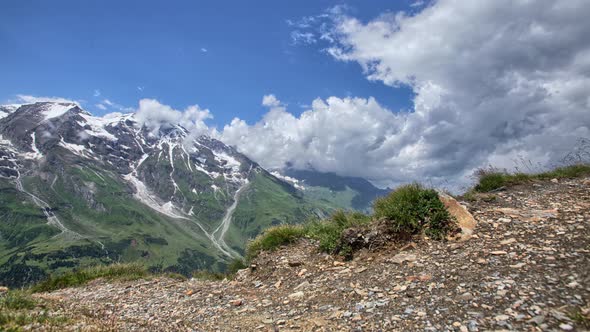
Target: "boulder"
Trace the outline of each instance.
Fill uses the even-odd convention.
[[[472,215],[465,206],[461,205],[458,201],[449,195],[443,193],[439,193],[439,198],[443,203],[450,214],[457,220],[459,228],[462,229],[460,233],[454,236],[454,239],[461,241],[465,241],[471,238],[473,234],[474,229],[477,224],[477,222]]]

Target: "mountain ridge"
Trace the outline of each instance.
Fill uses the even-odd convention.
[[[267,227],[284,223],[299,223],[311,218],[321,217],[338,208],[351,208],[346,204],[335,204],[334,200],[321,200],[302,187],[297,188],[291,183],[275,176],[235,149],[214,138],[203,135],[195,135],[180,125],[167,123],[150,124],[140,123],[134,114],[117,114],[106,117],[95,117],[74,103],[39,102],[32,104],[0,106],[0,197],[5,203],[0,208],[0,280],[11,285],[33,282],[53,273],[76,267],[99,263],[140,261],[156,270],[168,270],[188,274],[197,269],[224,270],[229,260],[243,256],[245,243]],[[346,194],[352,197],[358,193],[350,191]]]

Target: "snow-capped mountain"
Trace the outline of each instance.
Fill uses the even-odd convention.
[[[12,285],[22,284],[42,278],[47,272],[103,261],[141,261],[155,269],[166,269],[188,274],[196,269],[222,270],[230,259],[240,257],[247,240],[273,224],[301,222],[313,215],[325,214],[331,206],[310,201],[294,186],[272,175],[257,164],[224,143],[206,136],[193,137],[182,125],[160,124],[156,127],[141,124],[133,114],[95,117],[75,104],[45,102],[25,105],[0,106],[0,269],[0,283]]]

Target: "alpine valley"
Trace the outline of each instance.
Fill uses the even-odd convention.
[[[189,275],[196,270],[224,271],[231,259],[243,257],[246,242],[271,225],[299,223],[314,217],[322,217],[336,209],[367,210],[375,197],[385,193],[365,180],[291,169],[268,171],[233,148],[211,137],[194,135],[178,124],[166,124],[155,129],[141,124],[133,113],[95,117],[75,104],[43,102],[33,104],[0,106],[0,284],[18,286],[35,282],[50,274],[73,268],[111,262],[140,262],[155,271],[170,271]]]

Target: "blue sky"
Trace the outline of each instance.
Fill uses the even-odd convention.
[[[367,21],[387,11],[411,10],[410,1],[278,1],[39,1],[4,1],[0,6],[0,74],[0,101],[12,100],[16,94],[64,97],[83,101],[86,109],[98,115],[108,112],[95,107],[96,102],[105,98],[121,105],[135,108],[140,98],[153,98],[179,109],[194,104],[210,109],[214,117],[210,125],[222,126],[238,116],[250,123],[257,121],[267,110],[260,105],[263,95],[274,94],[288,105],[289,112],[298,114],[317,97],[373,96],[384,106],[394,111],[412,108],[412,90],[405,88],[396,89],[365,79],[358,63],[338,61],[321,51],[322,45],[294,45],[289,34],[295,29],[286,21],[319,14],[329,8],[345,4],[356,17]],[[96,90],[100,91],[100,96],[94,96]]]
[[[83,107],[99,115],[122,108],[115,105],[102,111],[95,105],[107,99],[119,105],[136,109],[148,121],[188,121],[182,125],[218,138],[269,169],[287,165],[367,178],[377,185],[390,186],[410,181],[437,183],[464,183],[477,168],[492,166],[510,169],[520,166],[518,160],[546,166],[555,165],[583,139],[590,139],[590,75],[588,57],[590,50],[590,3],[586,0],[555,1],[551,0],[415,0],[203,1],[139,1],[21,0],[0,2],[0,102],[14,100],[18,94],[41,97],[61,97],[81,101]],[[293,44],[292,32],[308,33],[318,42]],[[201,109],[208,108],[215,119],[202,123],[208,113]],[[316,20],[306,28],[293,23],[309,22],[310,16]],[[310,105],[311,111],[304,116],[297,117],[305,108],[301,105]],[[196,103],[202,108],[179,112]],[[260,105],[266,95],[266,107]]]

